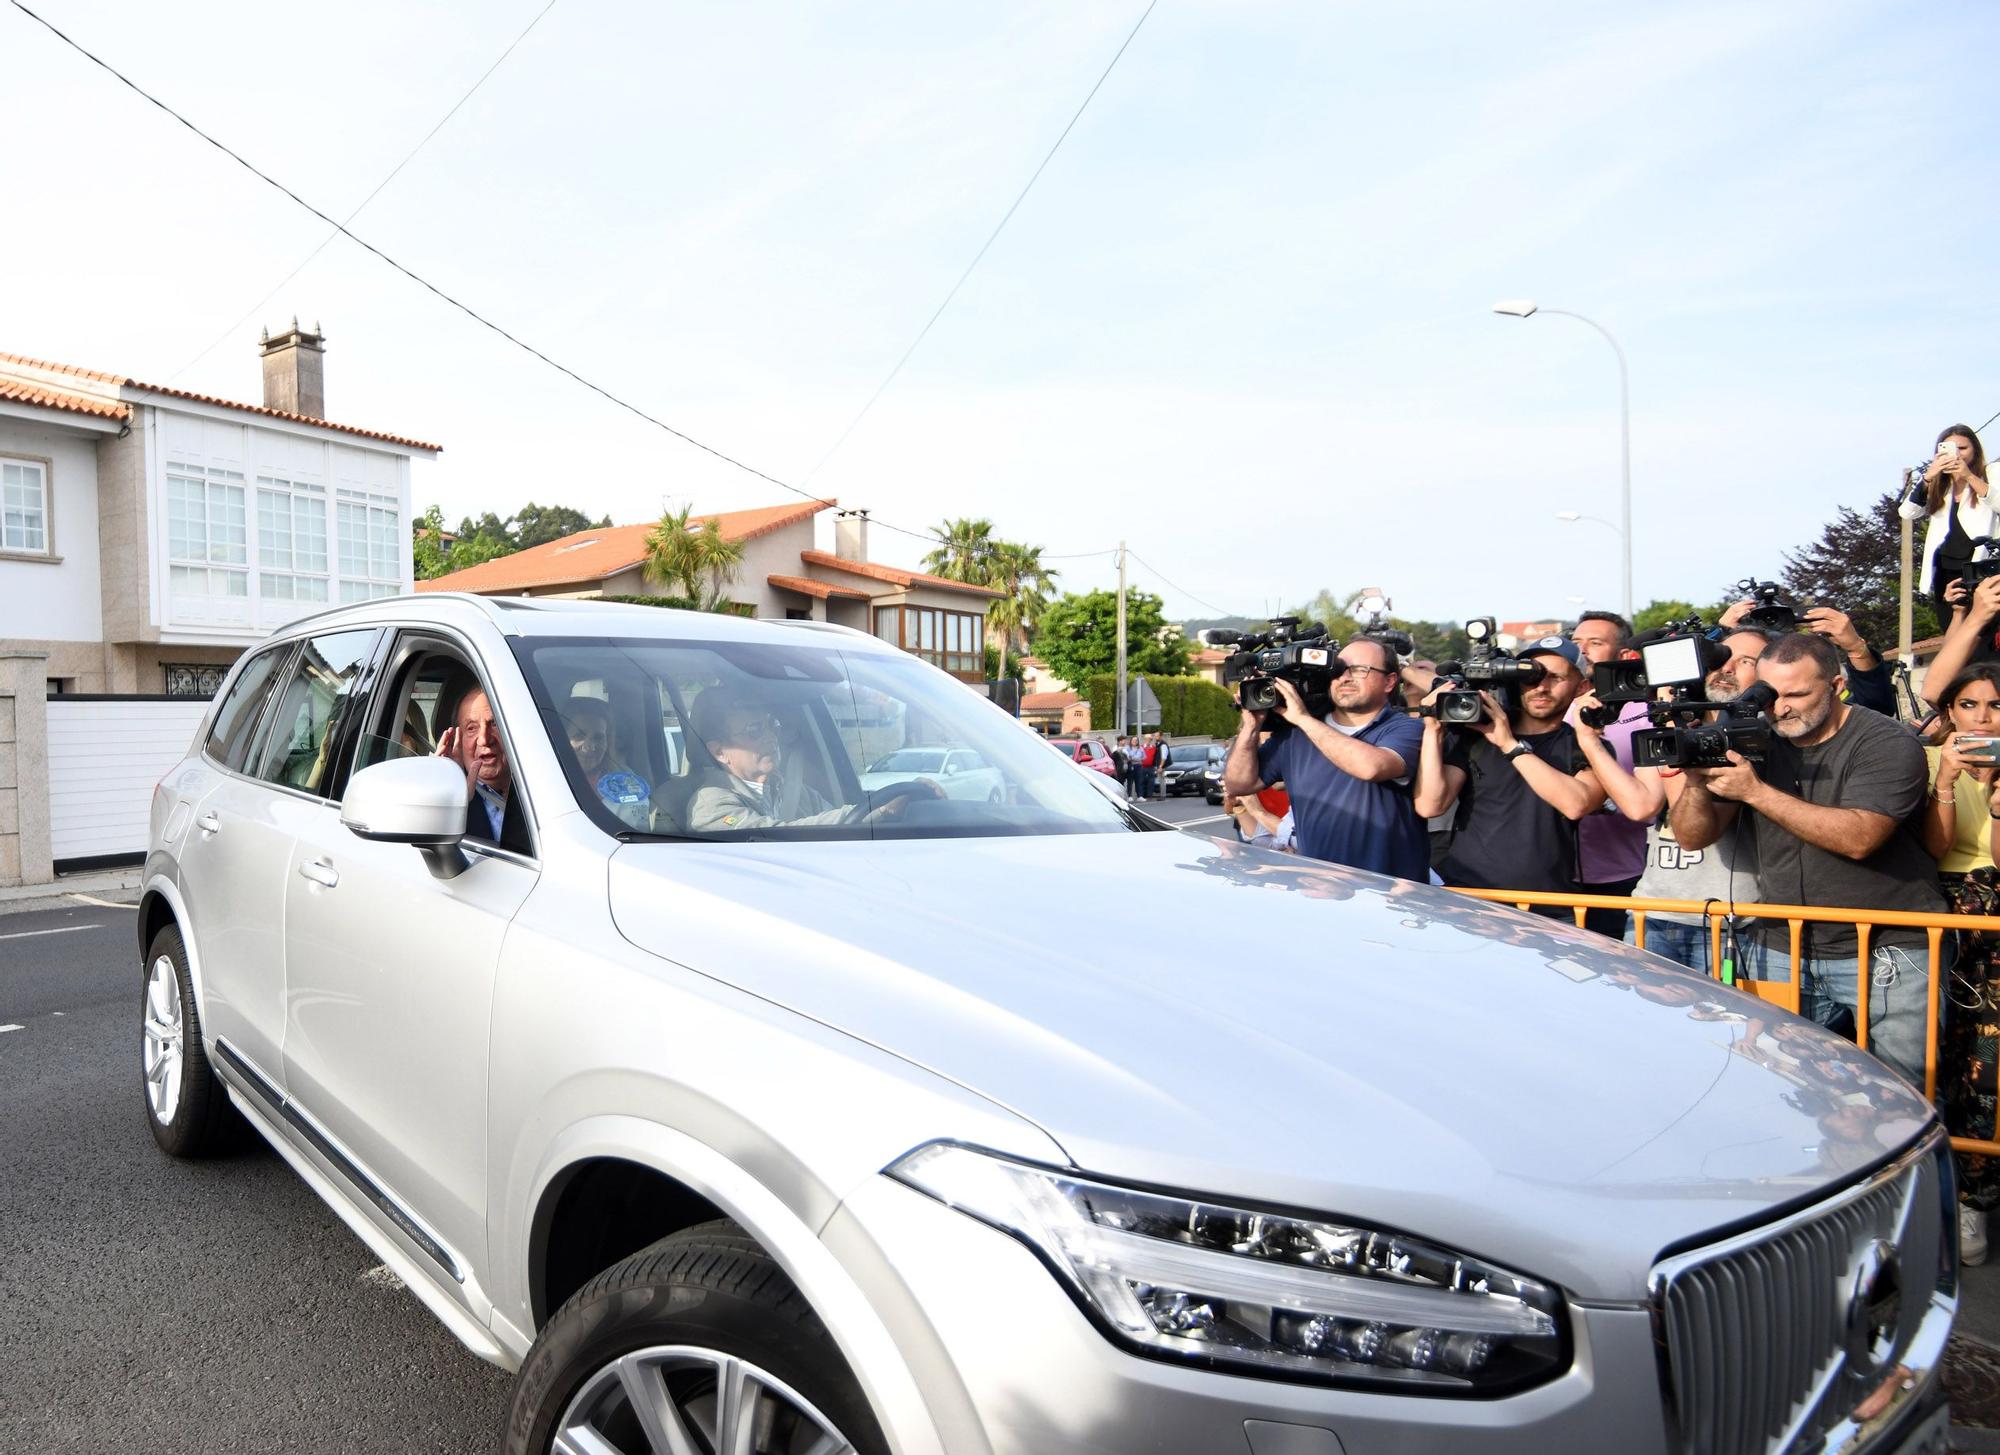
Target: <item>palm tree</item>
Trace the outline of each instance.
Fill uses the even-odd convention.
[[[992,538],[992,522],[984,519],[946,519],[934,532],[941,544],[924,557],[924,569],[932,574],[974,585],[990,585],[991,554],[995,544]]]
[[[716,611],[722,603],[727,586],[734,578],[744,558],[745,548],[743,541],[725,537],[721,532],[718,521],[712,517],[690,538],[695,542],[700,568],[709,577],[710,589],[702,609]]]
[[[705,566],[701,541],[702,527],[691,521],[691,506],[684,505],[678,512],[666,511],[644,542],[646,553],[642,568],[644,578],[655,585],[679,586],[679,594],[691,602],[698,602],[700,595],[700,579]]]
[[[1005,679],[1009,644],[1018,631],[1024,644],[1050,602],[1056,573],[1041,564],[1041,547],[1002,541],[991,544],[987,584],[1005,593],[1002,599],[990,605],[987,615],[988,628],[997,641],[999,657],[998,677]]]

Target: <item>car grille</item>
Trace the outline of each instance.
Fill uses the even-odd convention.
[[[1795,1217],[1711,1248],[1670,1259],[1654,1271],[1654,1311],[1678,1449],[1703,1455],[1747,1455],[1817,1449],[1872,1384],[1880,1381],[1913,1337],[1938,1277],[1941,1237],[1941,1180],[1933,1141],[1862,1183]],[[1878,1239],[1898,1249],[1902,1307],[1890,1355],[1854,1362],[1848,1353],[1858,1266]]]

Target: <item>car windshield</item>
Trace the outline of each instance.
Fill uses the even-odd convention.
[[[961,683],[910,656],[835,646],[630,638],[516,638],[516,651],[577,801],[606,831],[631,839],[870,839],[1128,832],[1149,827],[1077,768],[1044,751],[1038,738]],[[604,722],[609,732],[576,732],[578,721]]]

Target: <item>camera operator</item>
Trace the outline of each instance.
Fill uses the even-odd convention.
[[[1312,716],[1295,684],[1281,677],[1273,678],[1281,703],[1275,711],[1284,724],[1260,749],[1257,742],[1268,713],[1244,709],[1224,770],[1224,791],[1242,796],[1257,792],[1263,785],[1283,781],[1289,790],[1295,825],[1294,848],[1302,856],[1422,881],[1427,878],[1428,850],[1423,824],[1412,809],[1408,785],[1417,759],[1422,730],[1393,697],[1399,676],[1394,651],[1377,639],[1362,636],[1339,651],[1340,672],[1331,685],[1332,709],[1323,719]]]
[[[1647,844],[1646,825],[1621,814],[1610,799],[1599,810],[1578,823],[1580,886],[1589,893],[1629,897],[1644,868]],[[1631,741],[1634,733],[1651,725],[1644,703],[1628,703],[1603,730],[1591,728],[1578,719],[1582,698],[1570,708],[1567,719],[1578,734],[1579,745],[1601,784],[1610,789],[1600,754],[1629,775],[1633,768]],[[1624,653],[1631,638],[1630,624],[1613,612],[1592,610],[1583,612],[1569,635],[1582,657],[1579,667],[1586,674],[1598,663],[1616,660]],[[1624,939],[1628,914],[1622,909],[1593,908],[1586,911],[1584,927],[1613,939]]]
[[[1705,849],[1720,842],[1740,817],[1747,818],[1755,845],[1762,892],[1777,902],[1836,908],[1936,912],[1942,909],[1935,865],[1921,843],[1918,821],[1930,788],[1923,749],[1898,722],[1840,701],[1841,653],[1827,637],[1792,632],[1768,647],[1758,663],[1759,679],[1776,692],[1773,739],[1766,762],[1753,765],[1731,751],[1729,767],[1686,770],[1687,785],[1671,807],[1670,824],[1684,849]],[[1884,1062],[1921,1086],[1925,1059],[1928,982],[1924,931],[1882,927],[1870,937],[1870,1049]],[[1805,925],[1799,972],[1805,1014],[1825,1025],[1837,1026],[1858,1006],[1858,938],[1851,925]],[[1774,961],[1789,950],[1789,926],[1774,922],[1760,931]]]
[[[1580,718],[1576,723],[1579,742],[1610,799],[1627,820],[1646,827],[1644,868],[1632,892],[1638,898],[1716,902],[1730,906],[1759,899],[1754,840],[1741,822],[1715,844],[1705,849],[1690,849],[1678,843],[1665,816],[1686,786],[1682,769],[1643,766],[1631,769],[1595,739],[1595,732]],[[1692,969],[1714,974],[1707,918],[1697,913],[1648,912],[1643,943],[1634,925],[1627,928],[1624,939]],[[1703,690],[1709,702],[1730,702],[1758,681],[1757,660],[1777,635],[1746,626],[1721,638],[1725,660],[1708,675]],[[1766,949],[1754,932],[1754,921],[1725,918],[1722,945],[1731,978],[1766,978]],[[1578,709],[1597,705],[1593,694],[1584,694],[1576,704]]]
[[[1982,443],[1971,427],[1954,423],[1938,434],[1935,457],[1924,467],[1923,510],[1927,518],[1919,583],[1927,583],[1940,619],[1947,619],[1952,608],[1945,589],[1971,564],[1976,542],[1994,534],[1996,523],[1995,503],[1989,495],[1986,460]]]
[[[1894,687],[1888,664],[1875,653],[1847,614],[1831,607],[1814,606],[1797,613],[1797,629],[1827,637],[1841,653],[1843,675],[1848,698],[1853,704],[1894,718],[1897,714]],[[1747,598],[1735,603],[1719,617],[1718,630],[1728,631],[1739,626],[1746,615],[1757,608],[1757,601]]]
[[[1577,646],[1562,637],[1546,636],[1516,654],[1539,663],[1547,674],[1538,682],[1519,689],[1519,707],[1510,713],[1491,692],[1481,692],[1487,715],[1445,744],[1445,726],[1437,717],[1425,717],[1415,807],[1421,817],[1438,817],[1457,805],[1456,828],[1436,869],[1446,885],[1562,892],[1577,887],[1575,822],[1597,811],[1607,795],[1587,764],[1564,715],[1584,685]],[[1568,918],[1568,911],[1555,910],[1550,917]]]

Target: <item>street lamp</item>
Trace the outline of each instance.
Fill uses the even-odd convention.
[[[1610,344],[1617,358],[1620,378],[1622,521],[1624,615],[1629,622],[1633,611],[1630,459],[1629,442],[1629,382],[1626,360],[1621,347],[1610,332],[1586,316],[1565,310],[1540,308],[1533,300],[1510,300],[1494,304],[1494,313],[1524,319],[1539,313],[1570,317],[1586,324],[1601,334]],[[1574,513],[1559,513],[1559,518],[1571,519]]]

